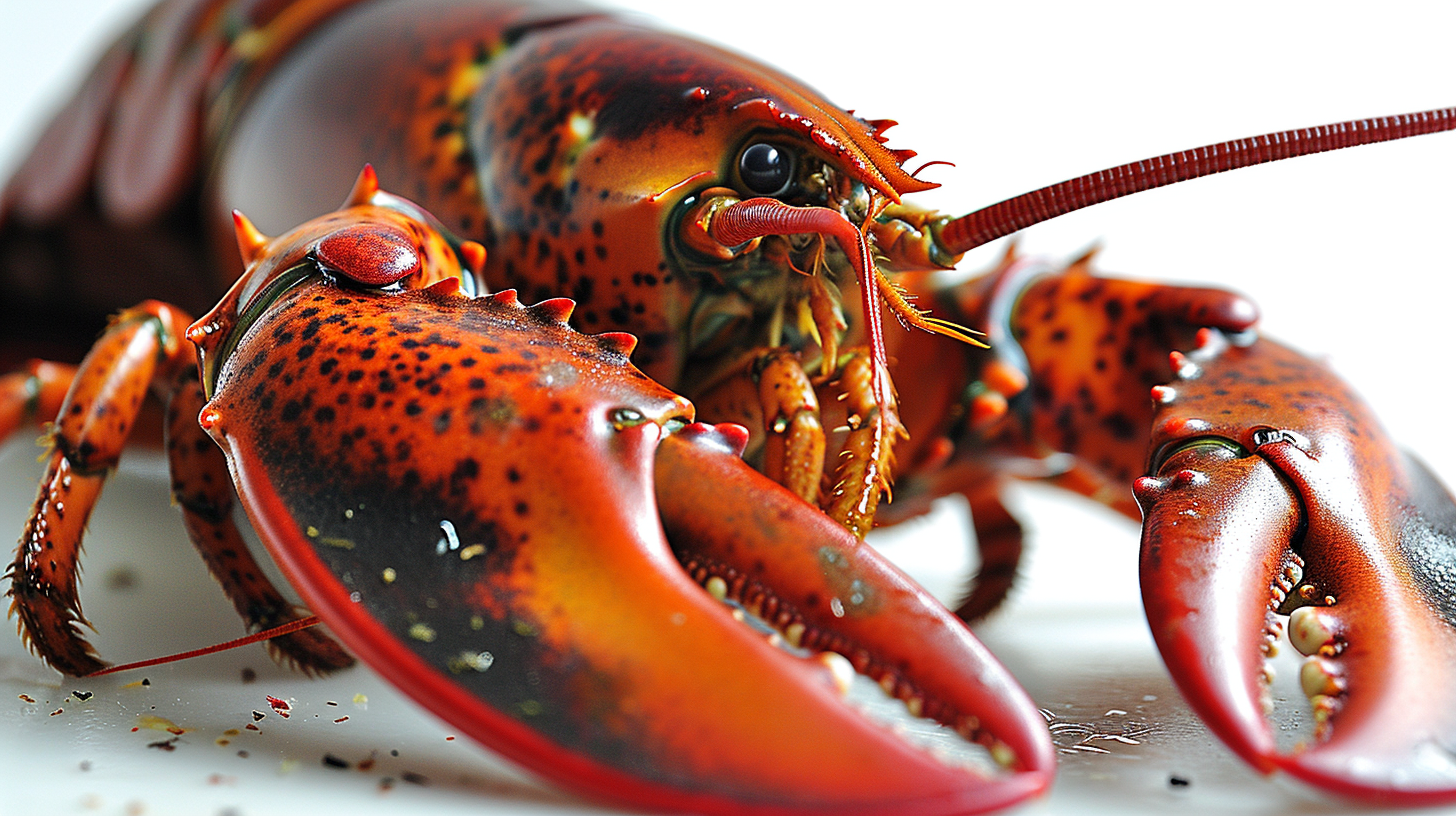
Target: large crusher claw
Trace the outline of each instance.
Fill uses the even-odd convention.
[[[251,519],[306,601],[352,651],[454,727],[567,788],[627,807],[718,814],[968,814],[1003,808],[1047,788],[1053,768],[1050,738],[1034,705],[956,619],[853,536],[737,459],[747,437],[740,427],[691,425],[692,405],[630,367],[631,337],[578,335],[565,324],[569,300],[523,307],[512,292],[470,298],[448,285],[397,292],[344,291],[311,274],[282,289],[219,366],[203,423],[225,449]],[[340,373],[356,371],[378,391],[356,396],[343,378],[315,375],[315,356]],[[327,406],[326,422],[290,422],[310,406]],[[898,709],[896,721],[879,723],[859,706]],[[660,507],[687,568],[679,564],[658,520]],[[308,337],[308,355],[282,339]],[[856,686],[870,686],[871,701],[860,704]]]
[[[1426,468],[1392,445],[1367,407],[1325,365],[1265,339],[1232,344],[1219,333],[1205,330],[1197,350],[1172,355],[1176,380],[1153,390],[1157,406],[1149,475],[1134,488],[1145,515],[1140,579],[1154,638],[1182,694],[1215,733],[1260,771],[1284,770],[1297,778],[1356,799],[1406,805],[1456,802],[1456,615],[1456,503]],[[1315,724],[1309,738],[1286,750],[1278,745],[1269,721],[1269,672],[1264,663],[1287,624],[1292,646],[1305,656],[1299,676]]]

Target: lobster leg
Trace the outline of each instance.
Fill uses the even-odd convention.
[[[241,615],[257,630],[298,617],[249,555],[229,514],[233,501],[224,458],[195,421],[202,402],[193,364],[194,348],[183,337],[191,318],[164,303],[149,301],[119,314],[79,368],[40,362],[6,378],[0,431],[11,432],[25,420],[47,415],[57,417],[50,435],[50,464],[9,571],[11,607],[23,636],[50,665],[66,674],[80,676],[105,667],[76,627],[87,624],[76,592],[81,541],[89,514],[132,431],[148,390],[168,402],[168,451],[176,481],[172,487],[194,542]],[[326,671],[350,665],[352,660],[325,636],[307,631],[283,637],[274,648],[309,670]]]
[[[76,374],[75,366],[33,359],[20,370],[0,376],[0,443],[25,426],[56,416]]]
[[[763,468],[764,474],[809,502],[817,502],[824,468],[824,433],[819,414],[819,404],[813,386],[795,354],[785,349],[776,349],[765,354],[755,365],[766,433]]]
[[[174,501],[180,508],[189,535],[208,568],[251,632],[269,629],[297,620],[308,614],[284,597],[265,574],[249,550],[234,520],[235,495],[224,454],[196,421],[207,400],[193,368],[178,379],[179,383],[167,407],[167,447]],[[324,674],[351,666],[355,661],[334,641],[314,627],[267,640],[266,646],[275,660],[296,666],[308,672]]]
[[[782,348],[756,353],[695,400],[706,414],[764,429],[761,468],[765,474],[818,507],[860,539],[872,529],[881,497],[891,477],[894,442],[905,435],[893,393],[886,395],[884,407],[876,402],[873,383],[874,360],[867,347],[847,351],[827,378],[812,381],[796,355]],[[832,460],[835,466],[828,491],[823,487],[823,475]],[[839,435],[826,445],[825,426],[837,426]]]
[[[1145,513],[1142,564],[1143,595],[1156,641],[1187,700],[1231,748],[1260,770],[1284,769],[1296,777],[1356,798],[1405,805],[1456,802],[1456,715],[1448,702],[1456,692],[1456,635],[1451,567],[1456,563],[1456,502],[1425,469],[1393,446],[1365,405],[1323,365],[1265,339],[1239,347],[1206,332],[1198,349],[1176,357],[1178,379],[1157,391],[1159,410],[1154,429],[1153,476],[1139,480],[1136,491]],[[1316,724],[1308,742],[1282,753],[1264,716],[1265,680],[1261,655],[1273,650],[1282,625],[1275,612],[1290,612],[1290,640],[1306,657],[1299,676]]]
[[[87,519],[109,471],[115,466],[148,390],[155,381],[165,383],[191,362],[192,348],[182,338],[189,319],[161,302],[149,301],[119,315],[82,364],[59,411],[50,436],[52,455],[38,495],[9,571],[12,615],[18,617],[20,631],[29,644],[60,672],[79,676],[105,667],[76,627],[86,624],[76,592],[80,543]]]
[[[876,399],[874,383],[877,364],[869,348],[860,348],[851,352],[848,360],[840,366],[837,381],[838,401],[842,402],[848,435],[839,454],[840,460],[833,477],[835,487],[822,500],[825,512],[861,539],[872,529],[877,508],[891,478],[894,442],[904,434],[893,393],[884,393],[882,402]]]

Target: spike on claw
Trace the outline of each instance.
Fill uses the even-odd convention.
[[[239,210],[233,210],[233,218],[239,251],[245,266],[251,266],[262,253],[263,249],[270,243],[271,239],[259,231],[250,220]]]
[[[380,188],[377,175],[371,164],[365,164],[340,209],[371,204]]]
[[[465,241],[460,246],[458,252],[463,263],[472,273],[479,275],[483,273],[487,252],[483,245],[474,241]]]
[[[603,345],[625,356],[630,357],[638,342],[637,338],[632,334],[621,332],[607,332],[595,336]]]
[[[460,279],[455,277],[448,277],[442,279],[427,287],[426,290],[436,294],[445,295],[453,295],[460,292]]]
[[[567,323],[575,308],[575,302],[568,298],[552,298],[538,303],[531,309],[547,321],[563,324]]]

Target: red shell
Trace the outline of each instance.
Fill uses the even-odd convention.
[[[391,284],[420,271],[421,262],[413,241],[401,231],[388,225],[371,225],[367,227],[352,227],[335,233],[318,241],[314,256],[327,267],[353,280],[367,285],[380,286]]]

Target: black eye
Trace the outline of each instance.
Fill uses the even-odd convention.
[[[765,196],[778,195],[786,190],[793,178],[793,157],[787,150],[765,142],[758,142],[748,146],[741,155],[739,161],[739,171],[741,179],[747,188],[754,193]]]

